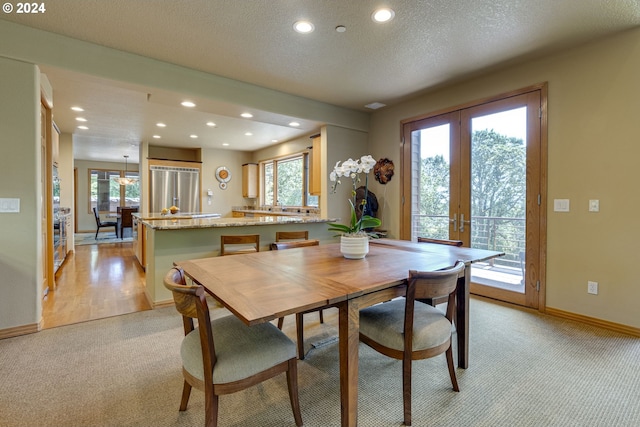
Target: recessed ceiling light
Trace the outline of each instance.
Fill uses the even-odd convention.
[[[395,15],[395,13],[392,9],[386,8],[382,8],[374,11],[372,15],[372,20],[375,22],[382,23],[387,22],[393,19]]]
[[[299,127],[300,125],[300,123],[298,122],[293,121],[289,123],[289,126],[294,127]]]
[[[294,23],[293,27],[295,31],[299,33],[306,34],[310,33],[314,31],[314,26],[311,22],[303,20]]]
[[[272,139],[271,141],[272,143],[276,143],[279,141],[276,139]]]
[[[229,146],[229,143],[222,143],[223,146]]]
[[[164,128],[165,126],[166,128],[166,124],[161,122],[158,122],[156,125],[156,126]]]
[[[199,138],[198,137],[198,135],[192,134],[191,133],[190,138],[195,139]]]
[[[183,101],[181,104],[182,106],[191,108],[196,106],[196,104],[194,102],[190,101]]]
[[[339,25],[335,27],[336,32],[342,33],[346,32],[346,27],[342,25]]]
[[[84,109],[78,106],[75,106],[71,107],[72,110],[78,112],[83,112],[84,110]]]
[[[254,134],[250,132],[246,132],[245,135],[246,136],[251,136]]]
[[[216,127],[216,123],[212,122],[207,122],[206,125],[210,127]]]
[[[90,129],[86,126],[82,125],[77,127],[79,129],[86,130]]]
[[[153,138],[155,139],[159,139],[162,137],[159,135],[153,135]]]
[[[379,102],[374,102],[366,105],[365,106],[366,108],[373,109],[378,109],[383,107],[387,105]]]
[[[76,120],[82,122],[87,122],[87,119],[82,117],[77,117]]]
[[[251,118],[254,116],[250,113],[246,112],[241,114],[241,117],[246,118]]]

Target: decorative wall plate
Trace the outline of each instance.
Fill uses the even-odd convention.
[[[220,181],[219,186],[222,190],[226,190],[227,186],[227,183],[225,182],[221,182]]]
[[[226,167],[222,166],[216,169],[215,174],[216,179],[221,183],[227,183],[231,178],[231,173]]]
[[[375,178],[379,183],[383,184],[387,184],[391,179],[394,174],[394,165],[392,161],[387,158],[381,159],[377,161],[373,169]]]

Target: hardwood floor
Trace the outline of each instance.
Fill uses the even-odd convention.
[[[151,309],[144,294],[145,280],[145,273],[139,265],[133,252],[132,243],[107,243],[109,244],[75,246],[56,276],[56,289],[50,292],[43,302],[43,329]]]

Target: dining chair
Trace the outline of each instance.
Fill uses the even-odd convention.
[[[405,298],[399,298],[360,310],[360,341],[384,355],[396,359],[402,360],[404,423],[407,427],[411,425],[412,373],[412,362],[445,353],[450,377],[454,391],[459,391],[451,347],[452,321],[455,310],[455,297],[458,277],[464,274],[465,264],[459,260],[454,267],[444,270],[424,272],[411,270],[408,278]],[[448,304],[446,313],[416,299],[423,298],[435,298],[442,296],[448,296]]]
[[[308,240],[308,234],[309,234],[308,230],[304,230],[300,231],[276,231],[276,242],[279,242],[287,240]]]
[[[119,215],[118,220],[118,226],[120,237],[123,240],[124,228],[133,228],[133,220],[132,213],[138,212],[138,208],[130,207],[118,207],[117,210]]]
[[[248,327],[233,314],[211,320],[204,287],[197,285],[187,285],[183,271],[175,267],[164,276],[164,284],[172,293],[177,311],[182,315],[185,336],[181,343],[182,370],[184,379],[182,396],[179,411],[186,411],[192,387],[205,392],[205,427],[217,427],[219,396],[236,392],[253,386],[282,373],[286,373],[290,401],[296,426],[303,426],[298,395],[296,346],[287,336],[269,322]],[[197,319],[199,326],[194,328],[193,319]]]
[[[296,330],[298,353],[298,358],[303,361],[304,357],[304,330],[303,315],[309,313],[318,311],[320,323],[324,323],[323,313],[323,309],[315,309],[296,314]],[[313,239],[311,240],[298,240],[282,242],[275,242],[271,244],[271,250],[281,250],[319,245],[319,240]],[[282,329],[284,320],[284,317],[279,317],[277,325],[278,329]]]
[[[259,252],[260,248],[260,235],[256,234],[254,235],[222,235],[221,238],[220,255],[222,256],[248,253]],[[232,249],[235,245],[236,249]]]
[[[96,228],[95,240],[97,240],[97,237],[100,230],[100,228],[110,227],[114,227],[115,234],[117,239],[118,235],[118,225],[116,221],[102,221],[96,207],[93,207],[93,211],[96,222],[97,230]]]

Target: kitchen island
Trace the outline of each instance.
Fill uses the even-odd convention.
[[[333,233],[328,231],[327,223],[340,221],[335,218],[328,219],[317,216],[275,216],[232,218],[222,218],[213,214],[202,216],[198,214],[167,215],[135,213],[139,226],[134,247],[144,247],[144,265],[146,272],[146,295],[151,305],[155,307],[173,304],[171,292],[164,287],[163,279],[175,261],[218,256],[220,249],[220,235],[260,234],[260,251],[270,250],[270,244],[275,241],[275,231],[286,231],[309,230],[309,239],[317,239],[322,244],[338,242]]]

